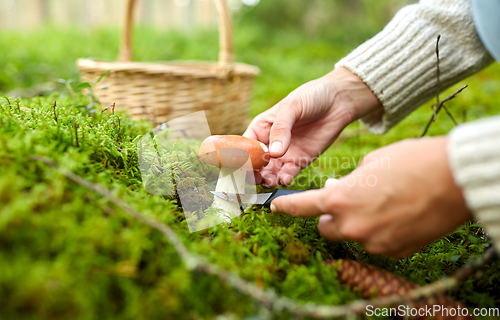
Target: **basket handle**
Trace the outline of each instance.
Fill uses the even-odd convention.
[[[216,7],[218,16],[219,30],[219,63],[223,66],[228,66],[234,63],[233,28],[230,9],[227,4],[226,0],[214,0]],[[133,53],[132,42],[132,34],[133,16],[136,0],[128,0],[127,3],[124,28],[122,35],[122,41],[118,60],[121,62],[131,62]]]

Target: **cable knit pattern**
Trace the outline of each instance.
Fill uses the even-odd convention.
[[[473,23],[469,0],[422,0],[417,4],[408,6],[399,11],[391,22],[377,35],[363,44],[337,63],[336,67],[343,66],[360,77],[367,84],[382,103],[385,111],[381,117],[367,117],[362,120],[373,133],[384,133],[419,106],[436,94],[436,63],[435,48],[437,35],[441,33],[440,47],[440,79],[442,90],[485,67],[493,61],[478,37]]]
[[[500,116],[473,122],[456,127],[449,135],[448,151],[450,164],[456,181],[462,188],[469,208],[474,212],[477,219],[485,226],[486,230],[498,248],[500,248],[500,129]]]

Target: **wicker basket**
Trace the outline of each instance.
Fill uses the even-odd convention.
[[[178,117],[201,110],[205,110],[212,134],[235,134],[242,133],[248,123],[248,109],[254,77],[260,72],[257,67],[240,63],[234,63],[232,22],[230,12],[225,0],[214,0],[219,18],[220,49],[218,62],[188,61],[161,62],[149,63],[132,62],[132,51],[131,42],[133,13],[136,0],[128,0],[121,48],[118,62],[108,62],[85,59],[79,59],[77,63],[83,82],[93,82],[109,70],[110,72],[99,84],[108,87],[94,93],[103,105],[116,104],[116,110],[125,110],[132,118],[148,120],[155,126]]]

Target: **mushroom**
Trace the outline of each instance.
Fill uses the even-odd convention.
[[[215,191],[219,192],[244,194],[246,177],[247,172],[259,169],[268,164],[270,157],[268,147],[259,141],[236,135],[215,135],[209,137],[203,141],[200,147],[198,155],[200,161],[208,164],[217,166],[221,168]],[[222,199],[218,197],[214,197],[213,207],[224,210],[239,216],[240,208],[240,204]]]

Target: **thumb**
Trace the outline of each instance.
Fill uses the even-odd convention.
[[[289,148],[291,137],[291,131],[293,126],[297,120],[298,116],[295,107],[294,109],[291,102],[286,98],[279,103],[277,112],[276,117],[270,130],[270,155],[275,158],[283,156]]]

